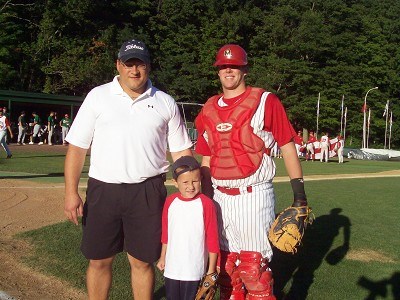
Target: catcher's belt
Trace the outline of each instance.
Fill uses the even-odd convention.
[[[231,188],[218,186],[217,189],[218,190],[223,193],[228,195],[235,196],[240,194],[243,193],[240,188]],[[252,186],[248,186],[243,189],[247,191],[247,193],[251,193],[252,191]]]

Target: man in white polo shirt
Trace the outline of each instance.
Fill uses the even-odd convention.
[[[87,286],[89,299],[106,299],[110,290],[112,278],[112,265],[115,255],[123,250],[127,251],[131,269],[131,281],[135,299],[152,299],[154,284],[154,272],[153,263],[158,259],[161,247],[161,214],[166,195],[164,183],[169,164],[166,158],[167,145],[174,161],[184,155],[192,155],[191,148],[192,144],[180,115],[177,105],[172,97],[154,87],[149,79],[150,65],[150,55],[144,43],[137,40],[129,40],[123,44],[118,54],[116,65],[119,75],[111,82],[92,89],[85,99],[66,138],[69,146],[65,162],[65,214],[73,223],[78,224],[78,216],[82,216],[83,233],[81,250],[89,262],[87,273]],[[91,151],[88,186],[85,205],[78,193],[78,183],[89,146]]]

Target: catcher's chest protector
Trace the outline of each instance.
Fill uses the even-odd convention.
[[[258,88],[252,88],[249,96],[228,107],[219,107],[218,102],[219,96],[211,97],[206,103],[202,111],[202,117],[204,128],[208,135],[208,142],[211,152],[211,175],[217,179],[240,179],[248,177],[256,171],[261,164],[265,147],[264,141],[254,133],[250,123],[253,116],[259,105],[262,93],[265,91]]]

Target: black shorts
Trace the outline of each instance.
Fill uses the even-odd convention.
[[[82,252],[87,259],[103,259],[111,257],[125,250],[133,257],[145,262],[152,263],[159,259],[161,248],[161,227],[162,211],[167,193],[164,183],[164,177],[160,175],[148,179],[142,183],[132,184],[112,184],[89,178],[83,217],[82,221],[83,233],[81,247]]]
[[[175,280],[164,277],[165,282],[166,296],[167,300],[180,300],[195,299],[199,285],[200,281],[187,281]]]

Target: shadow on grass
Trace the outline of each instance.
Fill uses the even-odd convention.
[[[282,252],[274,248],[274,255],[271,264],[275,282],[274,287],[274,292],[277,298],[287,300],[291,299],[302,300],[307,299],[308,291],[314,281],[314,273],[320,266],[324,259],[330,264],[334,265],[340,262],[344,257],[349,249],[350,233],[350,228],[351,224],[348,217],[340,214],[343,210],[340,208],[335,208],[330,211],[330,214],[317,217],[312,224],[307,229],[303,239],[303,244],[300,248],[298,253],[294,255]],[[331,250],[333,242],[342,227],[344,234],[344,241],[343,245],[335,249]],[[292,278],[292,283],[290,287],[286,287]]]
[[[166,294],[165,287],[164,285],[160,287],[155,291],[154,296],[154,300],[157,300],[166,299],[165,296]]]
[[[358,280],[358,285],[364,288],[369,291],[369,295],[364,299],[371,300],[383,297],[385,298],[388,297],[388,289],[391,289],[393,298],[390,299],[400,300],[400,272],[396,272],[389,278],[380,280],[375,282],[371,280],[364,276],[360,277],[359,282]]]

